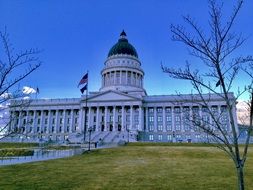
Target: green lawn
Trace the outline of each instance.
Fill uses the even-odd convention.
[[[147,144],[130,144],[129,146],[107,149],[101,149],[75,157],[41,162],[17,165],[0,167],[0,189],[20,189],[24,190],[45,189],[52,189],[56,190],[61,189],[106,189],[110,190],[115,189],[139,189],[144,190],[148,189],[152,190],[157,189],[186,190],[195,190],[199,189],[210,190],[218,189],[223,190],[231,190],[236,189],[236,182],[235,171],[232,163],[223,152],[215,148],[207,146],[170,146]],[[252,189],[253,185],[253,151],[253,147],[250,147],[250,153],[245,172],[246,178],[246,189]]]

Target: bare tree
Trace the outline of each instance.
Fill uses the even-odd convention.
[[[231,98],[231,93],[234,82],[238,76],[242,71],[244,66],[248,64],[252,64],[253,59],[252,56],[246,56],[232,57],[237,49],[241,47],[245,40],[241,35],[231,31],[235,24],[235,20],[239,12],[242,7],[243,1],[239,0],[235,6],[230,17],[223,23],[222,6],[223,5],[217,4],[215,0],[209,0],[209,20],[210,32],[206,32],[197,24],[195,20],[188,16],[182,17],[189,28],[188,31],[183,26],[177,25],[171,25],[172,40],[181,42],[187,46],[191,55],[201,60],[201,67],[203,70],[192,69],[192,65],[187,62],[184,69],[178,68],[178,69],[166,67],[162,65],[162,70],[172,78],[190,81],[191,85],[198,95],[201,100],[201,105],[205,107],[213,122],[204,121],[202,118],[196,119],[196,115],[193,114],[191,118],[189,119],[192,125],[197,126],[200,130],[208,135],[211,140],[217,147],[226,152],[233,161],[235,167],[237,172],[238,182],[238,189],[243,190],[244,188],[244,166],[247,158],[248,148],[252,126],[252,95],[251,98],[251,103],[250,124],[245,142],[243,147],[239,147],[239,132],[237,126],[236,117],[233,113],[237,99],[243,94],[248,92],[252,92],[253,76],[249,80],[250,82],[243,87],[243,90],[238,90]],[[219,115],[209,108],[209,102],[210,100],[205,93],[214,94],[223,99],[226,105],[226,109],[221,111]],[[221,121],[223,112],[228,114],[230,131],[225,127]]]
[[[27,77],[38,68],[41,64],[41,62],[37,56],[40,51],[36,49],[32,49],[21,51],[18,54],[15,50],[9,39],[9,36],[5,28],[4,32],[0,31],[1,49],[0,60],[0,111],[3,115],[3,112],[8,112],[10,101],[18,99],[20,101],[14,101],[12,104],[12,108],[16,107],[22,110],[29,105],[30,101],[23,97],[28,95],[23,93],[20,87],[20,82]],[[11,130],[13,131],[8,130],[10,123],[14,121],[16,118],[15,114],[10,114],[8,117],[6,116],[0,118],[0,139],[1,139],[11,134],[20,132],[16,129]]]

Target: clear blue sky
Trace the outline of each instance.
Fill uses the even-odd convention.
[[[168,66],[172,66],[179,67],[184,65],[186,60],[190,60],[197,65],[197,60],[192,58],[188,53],[184,45],[171,41],[171,33],[169,29],[171,24],[182,24],[182,15],[190,15],[198,21],[198,23],[206,29],[208,25],[207,21],[208,17],[208,7],[207,0],[128,0],[126,1],[114,0],[23,0],[0,0],[0,31],[6,26],[13,44],[17,50],[22,50],[34,47],[45,50],[41,53],[40,58],[43,62],[41,67],[21,84],[34,87],[38,86],[40,90],[39,98],[61,98],[80,97],[80,92],[77,86],[80,79],[87,70],[89,70],[89,91],[97,91],[101,85],[101,81],[100,72],[104,65],[109,50],[117,41],[120,33],[124,28],[130,42],[137,49],[145,74],[144,84],[149,95],[158,94],[173,94],[177,91],[183,93],[191,93],[191,87],[189,83],[178,81],[171,79],[162,72],[160,66],[161,61]],[[253,54],[253,0],[246,0],[237,20],[235,30],[243,33],[248,39],[239,54]],[[228,16],[233,4],[236,1],[226,1],[224,4],[224,16]],[[238,84],[244,80],[242,77]]]

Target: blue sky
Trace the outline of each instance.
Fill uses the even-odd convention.
[[[126,31],[129,41],[136,49],[142,63],[142,67],[145,72],[144,86],[149,95],[159,94],[175,94],[176,91],[183,93],[191,93],[191,87],[189,83],[169,78],[166,74],[162,73],[160,66],[161,60],[166,66],[175,67],[179,67],[184,66],[186,59],[197,65],[198,61],[190,56],[185,46],[177,42],[171,41],[171,33],[169,28],[171,24],[183,24],[181,16],[189,14],[205,29],[208,27],[208,5],[206,0],[129,0],[125,1],[113,0],[36,0],[0,0],[0,30],[7,28],[12,43],[17,50],[21,50],[28,49],[32,47],[41,49],[44,51],[40,54],[40,58],[43,62],[40,68],[23,81],[21,85],[34,87],[38,86],[40,90],[39,98],[63,98],[80,97],[80,92],[77,85],[84,73],[89,69],[89,91],[97,91],[101,85],[101,81],[100,72],[104,65],[109,50],[117,41],[122,28]],[[253,53],[253,10],[253,0],[246,0],[237,20],[234,30],[242,32],[248,39],[238,54],[247,55]],[[224,4],[224,17],[228,16],[235,1],[226,1]],[[241,85],[245,80],[242,76],[236,85]]]

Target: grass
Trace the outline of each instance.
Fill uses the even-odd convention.
[[[37,143],[14,143],[10,142],[12,143],[7,143],[1,142],[0,145],[0,149],[7,148],[27,148],[36,147],[40,145]]]
[[[110,190],[117,189],[124,190],[139,189],[152,190],[156,189],[183,190],[196,190],[200,189],[213,190],[236,190],[236,181],[235,170],[232,161],[222,152],[214,147],[204,146],[168,146],[156,144],[144,144],[138,143],[123,147],[97,150],[74,157],[48,161],[0,167],[0,189],[21,189],[31,190],[36,189],[71,189],[76,190],[89,189],[106,189]],[[245,169],[246,189],[252,189],[253,185],[252,175],[253,176],[253,159],[252,147],[250,147],[250,152]]]

